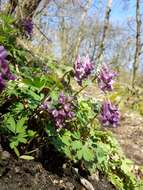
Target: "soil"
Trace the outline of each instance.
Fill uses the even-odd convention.
[[[34,161],[18,160],[10,156],[11,157],[0,161],[0,189],[3,190],[86,190],[86,188],[81,185],[78,178],[77,177],[72,171],[69,167],[64,170],[62,170],[60,166],[56,165],[57,169],[57,173],[54,166],[53,167],[53,172],[51,167],[47,163],[47,168],[46,170],[42,163]],[[96,190],[104,190],[102,189],[111,190],[115,190],[111,184],[107,181],[105,177],[97,175],[93,178],[95,179],[90,180]]]
[[[122,118],[121,125],[119,128],[113,129],[111,130],[114,132],[115,136],[120,144],[126,156],[133,161],[138,165],[143,165],[143,116],[142,116],[135,112],[128,112],[127,114],[126,112]]]
[[[81,189],[81,188],[80,184],[73,179],[68,176],[62,178],[57,175],[50,172],[49,172],[43,168],[42,164],[34,161],[28,161],[20,160],[18,161],[14,159],[3,162],[4,170],[2,173],[0,180],[0,184],[1,190],[45,190],[47,189],[51,190],[55,190],[62,189],[60,190],[67,189]]]

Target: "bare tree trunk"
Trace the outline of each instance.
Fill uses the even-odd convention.
[[[141,15],[140,6],[141,2],[140,0],[136,0],[136,46],[134,59],[133,66],[132,81],[132,88],[136,87],[135,86],[136,80],[136,76],[140,61],[141,47],[142,49],[141,45],[142,47],[141,42]]]
[[[103,31],[102,38],[100,44],[99,51],[97,55],[96,60],[99,60],[103,54],[105,49],[105,41],[107,34],[109,26],[109,22],[111,10],[112,4],[112,0],[107,0],[107,4],[106,9],[104,22]]]
[[[61,61],[62,63],[66,63],[67,59],[67,51],[68,39],[68,35],[67,37],[68,33],[68,30],[65,25],[65,18],[64,17],[60,18],[63,20],[61,20],[60,29],[59,36],[61,48],[61,58],[62,56]]]
[[[82,38],[82,32],[84,24],[85,18],[87,14],[87,12],[90,7],[92,3],[92,0],[88,0],[87,4],[84,8],[84,11],[81,17],[81,20],[78,34],[77,35],[76,44],[74,48],[73,55],[73,59],[75,60],[77,56],[79,48],[80,48],[80,46]]]

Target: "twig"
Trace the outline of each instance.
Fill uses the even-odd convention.
[[[34,25],[38,30],[44,37],[47,41],[51,43],[51,40],[42,32],[38,26],[34,23]]]

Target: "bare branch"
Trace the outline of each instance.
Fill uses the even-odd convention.
[[[111,13],[112,0],[107,0],[107,4],[106,9],[104,22],[103,31],[102,38],[100,43],[99,52],[96,58],[96,61],[98,58],[99,60],[102,55],[103,55],[105,48],[105,41],[107,34],[109,25],[110,11]]]

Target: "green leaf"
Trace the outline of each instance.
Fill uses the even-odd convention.
[[[17,113],[19,113],[23,111],[24,109],[24,108],[23,104],[18,102],[15,106],[15,108],[13,108],[13,111]]]
[[[27,133],[29,138],[30,137],[31,138],[35,136],[36,132],[32,130],[28,130]]]
[[[85,161],[93,161],[95,157],[94,153],[92,149],[85,146],[84,146],[82,150],[83,154],[83,157]]]
[[[73,141],[72,144],[72,149],[75,150],[81,149],[83,145],[81,141],[75,140],[77,141]]]
[[[34,91],[30,90],[29,89],[28,93],[31,97],[32,96],[33,99],[39,101],[41,100],[41,96],[35,93]]]
[[[23,80],[24,83],[30,86],[32,86],[39,89],[43,88],[45,85],[46,81],[45,80],[47,79],[43,80],[45,79],[40,77],[36,77],[34,78],[30,78],[32,79],[28,78]]]
[[[99,164],[100,164],[105,161],[107,161],[108,151],[107,153],[108,149],[106,151],[106,149],[104,145],[105,144],[99,143],[97,145],[96,152],[96,156],[98,163]]]
[[[80,140],[81,136],[79,131],[76,131],[72,133],[72,137],[78,140]]]
[[[71,143],[71,136],[70,132],[66,132],[61,138],[62,142],[67,145],[70,145]]]
[[[7,120],[6,118],[7,127],[9,130],[15,134],[16,134],[16,124],[14,119],[11,115]]]
[[[24,124],[27,119],[28,118],[24,117],[19,120],[18,121],[16,125],[16,133],[24,133],[26,128],[24,125]]]
[[[59,96],[59,92],[56,90],[55,90],[51,92],[50,95],[54,101],[57,101]]]
[[[19,157],[20,159],[29,160],[34,160],[34,157],[32,156],[27,155],[23,155]]]
[[[116,175],[114,174],[110,174],[109,177],[109,179],[111,182],[117,189],[121,190],[125,190],[124,187],[123,181]]]
[[[27,139],[23,137],[19,137],[21,138],[18,138],[18,140],[21,144],[22,143],[26,144],[27,143]]]
[[[72,157],[71,151],[70,150],[68,146],[67,146],[63,148],[63,150],[66,156],[71,159]]]
[[[10,144],[10,148],[13,149],[15,148],[13,147],[17,147],[19,143],[18,141],[13,139],[14,140],[10,140],[12,141]]]
[[[15,153],[17,156],[18,158],[20,155],[20,154],[17,148],[15,147],[13,148]]]
[[[83,151],[82,150],[78,150],[76,156],[77,154],[77,159],[80,160],[81,160],[83,155]]]

